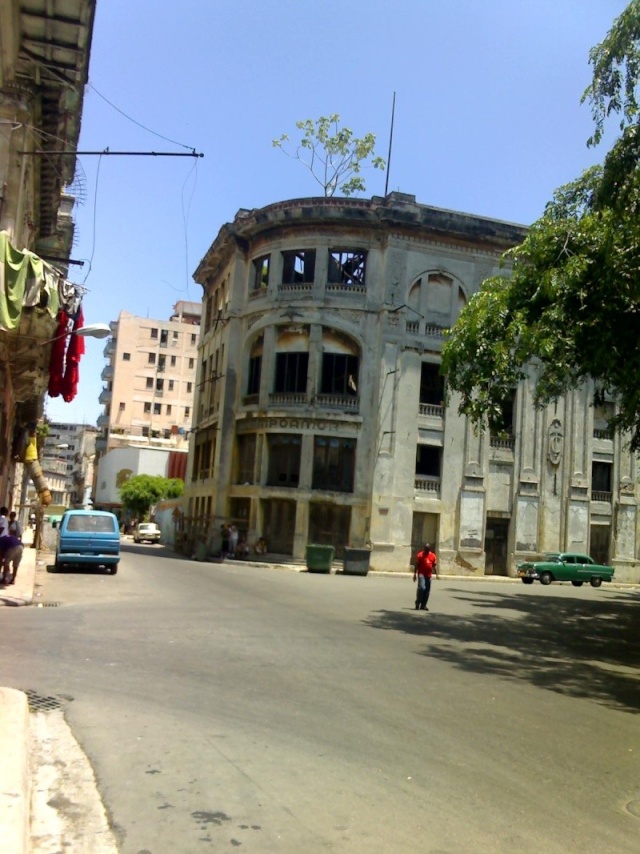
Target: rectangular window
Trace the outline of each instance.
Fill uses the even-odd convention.
[[[192,391],[193,386],[192,382],[187,382],[186,387],[187,385],[187,393],[191,393]]]
[[[173,341],[176,342],[179,340],[179,335],[178,331],[173,331],[172,334]]]
[[[145,402],[144,405],[144,413],[148,413],[147,414],[151,412],[151,403],[149,402]]]
[[[256,434],[242,434],[237,437],[238,449],[238,477],[237,482],[240,484],[254,484],[254,479],[256,448]]]
[[[314,452],[312,489],[318,489],[345,492],[353,492],[355,467],[356,440],[332,437],[316,436],[314,440]]]
[[[307,381],[308,359],[308,353],[304,352],[287,352],[276,354],[276,372],[274,390],[277,393],[306,393]]]
[[[315,270],[315,260],[316,254],[315,250],[297,250],[297,251],[282,252],[283,264],[282,283],[287,284],[310,283],[314,282]]]
[[[188,419],[190,416],[190,407],[185,407],[185,419]]]
[[[197,338],[196,334],[191,334],[191,346],[195,346],[196,344],[196,338]]]
[[[439,365],[431,363],[423,362],[421,366],[420,393],[419,403],[439,406],[443,406],[444,396],[444,378],[440,373]]]
[[[362,251],[330,250],[329,254],[328,277],[328,282],[334,284],[342,284],[351,287],[365,287],[365,279],[366,252]]]
[[[159,372],[165,372],[166,358],[164,355],[160,355],[158,361],[158,368],[157,368]]]
[[[149,353],[148,356],[148,364],[155,364],[156,362],[156,354],[154,353]]]
[[[297,434],[270,434],[268,438],[269,461],[268,470],[268,485],[276,486],[293,487],[297,486],[299,482],[302,437]]]
[[[612,493],[612,471],[613,467],[612,463],[594,461],[592,464],[592,492],[597,492]]]
[[[166,346],[168,342],[168,330],[161,330],[160,333],[160,342],[161,346]]]
[[[170,363],[171,367],[175,367],[176,365],[176,356],[171,356],[170,359]]]
[[[189,358],[189,369],[193,369],[194,368],[195,362],[194,358]]]
[[[174,380],[169,380],[168,383],[168,389],[169,391],[173,391],[174,389]]]
[[[146,380],[146,388],[149,389],[153,388],[153,386],[154,382],[152,377],[147,377]]]
[[[125,409],[125,402],[120,402],[119,405],[119,409],[120,411],[124,411]]]
[[[153,339],[157,339],[158,337],[158,329],[156,328],[151,328],[150,333],[150,337]]]
[[[154,414],[159,415],[161,414],[161,404],[159,403],[154,403],[153,408],[153,410]]]
[[[127,352],[123,352],[123,361],[130,361],[131,359],[131,354]]]
[[[321,394],[352,395],[357,394],[359,360],[356,356],[332,353],[324,353],[322,360]]]
[[[172,410],[172,406],[171,404],[167,404],[166,407],[166,413],[167,415],[171,415]]]
[[[258,395],[260,389],[261,365],[262,357],[260,356],[250,357],[249,366],[247,388],[247,395]]]
[[[157,379],[156,381],[155,388],[157,392],[163,392],[164,388],[164,379]]]
[[[255,291],[265,290],[268,286],[270,255],[265,255],[253,260],[252,290]]]
[[[440,447],[422,444],[418,444],[416,454],[416,461],[415,474],[425,477],[440,478],[441,474],[441,463],[442,451]]]

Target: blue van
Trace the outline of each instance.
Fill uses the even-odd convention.
[[[60,523],[56,549],[55,568],[62,569],[65,565],[78,564],[83,565],[104,566],[113,576],[117,573],[120,556],[120,535],[117,517],[112,512],[89,510],[70,510],[65,513]]]

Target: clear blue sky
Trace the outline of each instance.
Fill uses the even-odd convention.
[[[238,209],[259,207],[282,199],[319,194],[307,170],[272,147],[272,140],[285,132],[294,133],[296,120],[337,112],[356,135],[375,132],[378,152],[386,158],[392,97],[396,91],[396,115],[389,189],[411,193],[422,203],[528,224],[538,218],[555,189],[604,156],[604,146],[592,151],[585,146],[592,127],[589,108],[579,100],[590,79],[589,48],[601,40],[626,4],[623,0],[358,0],[137,0],[98,0],[80,143],[80,150],[184,151],[138,125],[205,154],[204,158],[81,157],[78,162],[86,199],[76,210],[77,234],[73,257],[92,261],[71,271],[72,280],[89,288],[84,301],[85,323],[111,321],[122,310],[166,320],[178,299],[201,300],[202,291],[191,276],[222,224],[231,220]],[[96,423],[105,343],[87,338],[78,397],[71,404],[49,399],[45,410],[52,419]],[[367,172],[367,196],[384,194],[385,172]]]

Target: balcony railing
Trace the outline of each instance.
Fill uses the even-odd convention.
[[[363,284],[350,284],[342,282],[337,283],[335,282],[327,282],[326,287],[327,292],[346,294],[354,294],[361,295],[366,294],[366,286]]]
[[[101,379],[105,381],[112,380],[114,375],[114,370],[112,365],[105,365],[101,373]]]
[[[514,450],[515,446],[515,437],[508,435],[490,435],[490,447],[495,449]]]
[[[112,399],[112,391],[106,387],[101,390],[99,397],[99,403],[104,404],[109,403]]]
[[[444,407],[441,405],[437,405],[421,403],[419,405],[419,414],[422,416],[432,417],[442,419],[444,414]]]
[[[593,438],[599,440],[612,440],[613,438],[614,431],[609,429],[593,428]]]
[[[591,500],[594,501],[612,504],[612,493],[607,491],[596,490],[592,490],[592,495]]]
[[[415,475],[415,490],[421,493],[431,494],[439,497],[440,493],[440,479],[421,475]]]
[[[278,285],[278,294],[287,294],[287,295],[303,293],[309,293],[313,287],[313,282],[297,282],[293,283],[282,283]]]
[[[308,406],[308,397],[306,393],[271,393],[269,396],[269,403],[271,406],[292,407]]]
[[[316,404],[320,407],[330,409],[337,409],[343,411],[359,412],[359,397],[353,395],[331,394],[319,394],[316,398]]]

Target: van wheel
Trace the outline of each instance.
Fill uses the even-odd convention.
[[[598,577],[591,577],[590,582],[591,586],[595,588],[601,586],[602,582],[602,578]]]
[[[540,583],[546,586],[550,584],[553,580],[552,574],[549,572],[543,572],[540,576]]]
[[[522,583],[527,584],[533,584],[534,579],[530,577],[522,577],[521,579]]]
[[[118,569],[118,564],[112,564],[110,568],[110,573],[111,575],[115,575],[117,573]]]
[[[574,587],[579,587],[583,585],[583,581],[581,580],[572,580],[571,582]]]

